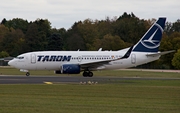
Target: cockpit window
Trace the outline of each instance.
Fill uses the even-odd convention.
[[[24,57],[16,57],[16,59],[24,59]]]

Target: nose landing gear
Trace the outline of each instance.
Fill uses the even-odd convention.
[[[26,76],[29,76],[30,74],[28,70],[24,69],[20,69],[21,72],[26,72]]]
[[[27,71],[26,76],[29,76],[31,74],[28,72]]]

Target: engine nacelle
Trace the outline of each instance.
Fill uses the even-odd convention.
[[[62,64],[61,70],[56,70],[55,73],[58,74],[79,74],[81,69],[80,66],[81,65],[75,64],[64,64],[63,66]]]

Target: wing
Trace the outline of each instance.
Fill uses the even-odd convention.
[[[96,68],[100,66],[103,66],[105,64],[109,64],[109,62],[118,60],[125,59],[129,57],[133,48],[133,45],[125,54],[123,57],[115,59],[111,59],[98,61],[94,61],[86,63],[81,63],[80,65],[82,69],[91,68]]]

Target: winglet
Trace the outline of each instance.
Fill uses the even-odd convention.
[[[131,46],[129,50],[126,52],[124,56],[119,59],[124,59],[129,57],[131,53],[134,46]]]
[[[102,51],[102,47],[101,49],[100,47],[98,51]]]

